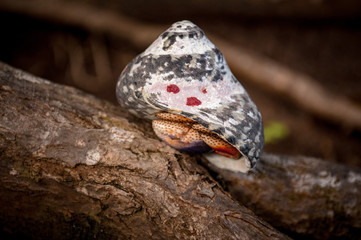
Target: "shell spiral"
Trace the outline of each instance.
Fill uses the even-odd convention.
[[[230,70],[220,50],[212,43],[208,39],[199,27],[188,21],[181,21],[175,23],[155,40],[146,50],[131,61],[122,72],[117,83],[116,92],[117,98],[122,107],[141,118],[154,119],[156,113],[164,111],[181,115],[189,118],[199,123],[210,130],[235,147],[249,160],[251,167],[255,165],[262,151],[264,142],[262,118],[260,113],[241,84],[234,76]]]

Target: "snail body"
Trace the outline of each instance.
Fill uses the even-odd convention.
[[[211,151],[227,157],[217,162],[231,161],[226,165],[235,166],[241,161],[242,169],[235,170],[245,172],[254,166],[262,151],[264,140],[261,114],[243,87],[230,70],[221,52],[208,39],[200,28],[188,21],[181,21],[175,23],[155,40],[148,48],[129,63],[122,72],[117,83],[116,91],[118,102],[132,113],[141,118],[153,120],[153,128],[158,137],[179,150],[191,152],[207,152]]]

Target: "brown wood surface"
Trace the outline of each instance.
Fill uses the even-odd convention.
[[[215,171],[229,193],[236,199],[274,226],[296,237],[306,239],[333,239],[337,238],[348,239],[358,239],[361,235],[361,169],[356,168],[308,157],[298,156],[293,157],[273,155],[264,153],[254,169],[248,174],[239,174],[219,169],[205,162],[206,165]]]
[[[224,239],[289,239],[233,199],[210,176],[205,169],[197,164],[196,158],[177,152],[155,138],[147,123],[130,116],[120,108],[70,87],[54,84],[0,63],[0,158],[1,162],[0,175],[0,224],[4,232],[23,236],[34,239]]]

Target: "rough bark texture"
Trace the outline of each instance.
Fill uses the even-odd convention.
[[[172,149],[154,137],[148,123],[138,124],[140,120],[132,118],[119,107],[97,99],[76,89],[51,83],[0,63],[0,224],[4,231],[35,239],[237,239],[289,239],[235,201],[196,163],[196,159]]]
[[[301,157],[289,157],[264,154],[251,174],[238,174],[218,169],[208,164],[217,173],[232,196],[251,209],[259,216],[266,220],[274,226],[287,232],[300,234],[293,236],[320,239],[333,239],[337,238],[358,239],[361,235],[361,169],[349,167],[313,158]]]

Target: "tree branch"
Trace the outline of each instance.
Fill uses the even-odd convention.
[[[352,239],[358,239],[361,234],[361,169],[355,168],[307,157],[293,157],[272,155],[264,153],[251,174],[239,174],[219,169],[204,160],[204,164],[217,173],[219,179],[223,181],[226,189],[233,197],[251,209],[259,216],[271,223],[272,225],[289,233],[298,233],[302,238],[329,239],[343,238]]]
[[[119,107],[98,99],[73,88],[54,84],[0,63],[0,158],[1,162],[0,175],[0,224],[10,232],[18,232],[37,239],[45,239],[56,236],[66,239],[80,238],[115,239],[124,238],[145,239],[288,239],[231,198],[190,156],[178,152],[159,141],[149,129],[150,124],[130,116]]]

